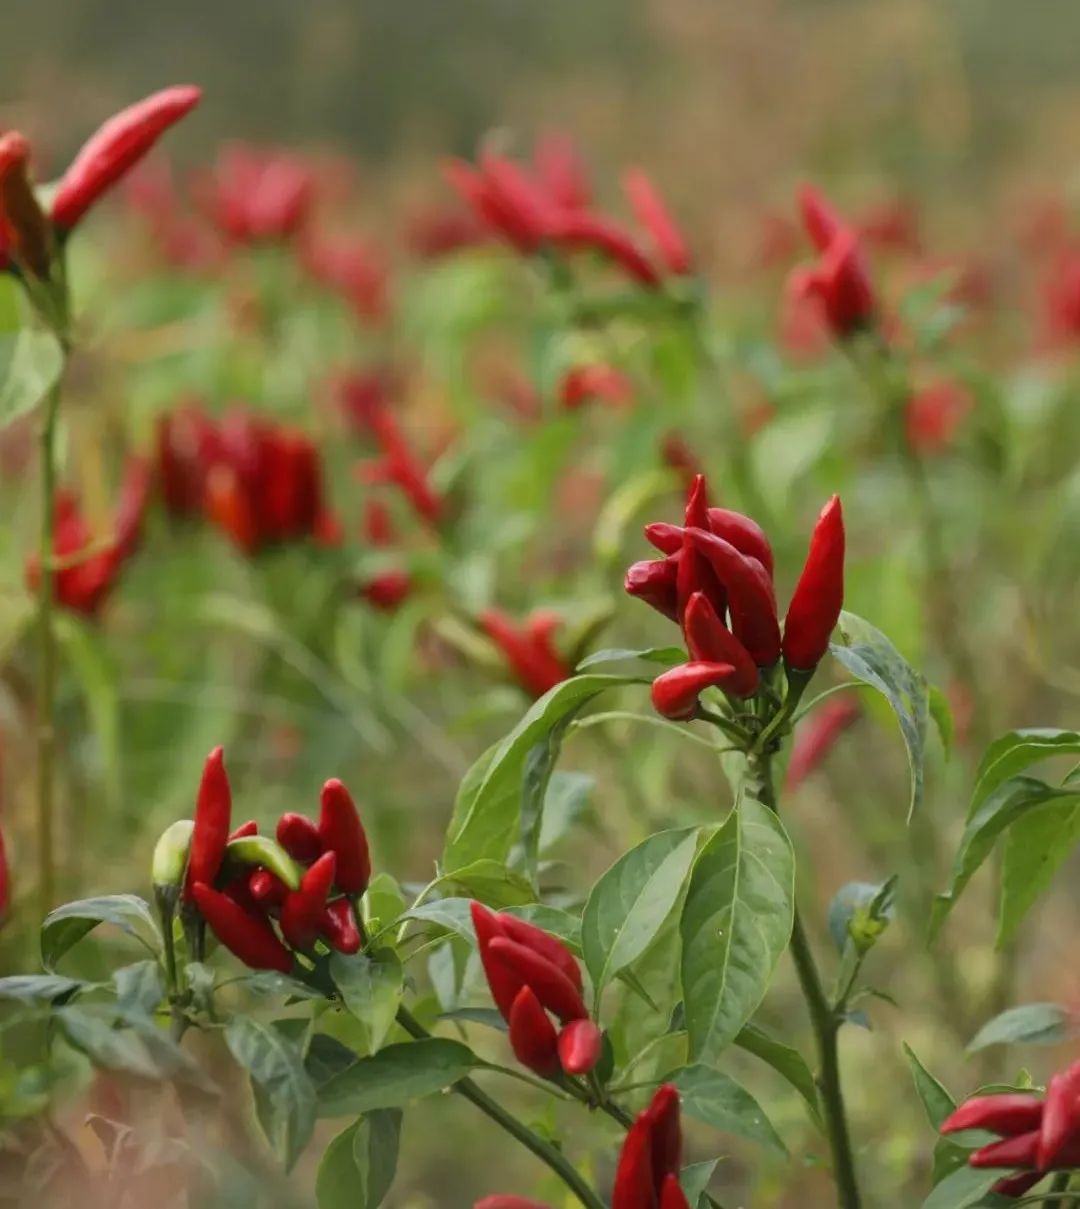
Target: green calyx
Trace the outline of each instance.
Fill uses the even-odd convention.
[[[303,870],[274,839],[257,835],[242,837],[229,842],[226,847],[226,862],[234,864],[264,868],[279,878],[292,891],[299,890]]]
[[[183,880],[188,860],[194,826],[193,821],[184,819],[173,823],[161,835],[155,846],[152,859],[152,882],[155,887],[179,887]]]

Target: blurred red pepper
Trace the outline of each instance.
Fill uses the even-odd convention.
[[[365,892],[371,877],[372,866],[368,842],[358,811],[349,792],[340,780],[330,778],[322,788],[318,831],[325,850],[336,854],[336,884],[347,895],[359,896]]]
[[[909,445],[918,455],[927,456],[943,453],[953,442],[958,430],[976,405],[971,392],[957,382],[944,381],[929,386],[913,394],[907,401],[905,413],[905,429]]]
[[[231,807],[231,790],[224,762],[223,747],[217,746],[209,754],[205,762],[197,796],[185,887],[185,898],[191,897],[197,884],[212,885],[221,867],[230,833]]]
[[[210,219],[228,239],[241,244],[288,241],[306,225],[314,202],[315,180],[312,169],[297,156],[284,151],[258,148],[243,143],[232,143],[223,148],[212,170],[196,181],[196,195]]]
[[[693,270],[692,260],[687,241],[664,204],[652,179],[641,169],[631,169],[625,173],[623,182],[624,190],[641,227],[649,233],[658,256],[669,272],[677,276],[689,275]]]
[[[428,207],[413,212],[407,220],[404,235],[405,246],[416,257],[426,260],[435,260],[459,251],[482,245],[490,239],[487,228],[472,214],[443,207]]]
[[[198,883],[193,888],[194,901],[201,915],[220,942],[251,968],[276,970],[284,974],[290,973],[293,963],[292,955],[275,933],[269,921],[246,909],[231,898],[203,883]]]
[[[625,405],[633,401],[633,387],[629,378],[621,371],[612,366],[598,363],[577,366],[567,371],[561,380],[558,391],[559,402],[562,409],[568,411],[578,410],[587,402],[600,401],[617,406]]]
[[[299,259],[301,265],[313,281],[340,295],[361,322],[377,325],[386,319],[389,311],[389,270],[381,254],[368,241],[355,237],[312,237],[301,243]]]
[[[519,626],[503,611],[491,608],[481,613],[478,620],[483,630],[503,655],[510,670],[522,687],[533,696],[539,697],[573,674],[573,670],[559,654],[554,644],[554,634],[560,624],[559,615],[546,611],[535,611]]]
[[[541,135],[534,148],[533,160],[539,181],[549,197],[561,207],[570,210],[587,208],[592,200],[592,191],[584,164],[572,137],[564,132],[548,131]]]
[[[571,1074],[584,1074],[593,1068],[601,1056],[602,1038],[599,1028],[590,1019],[582,996],[583,982],[579,966],[564,944],[541,929],[506,913],[494,913],[475,900],[470,907],[481,960],[497,1008],[510,1027],[510,1040],[517,1058],[536,1072],[548,1078],[562,1069]],[[563,1028],[557,1031],[546,1014],[550,1012],[562,1022]]]
[[[860,716],[861,708],[858,701],[849,696],[836,696],[825,701],[796,729],[785,784],[786,791],[794,791],[823,763],[841,735]]]
[[[615,221],[599,215],[585,212],[572,212],[560,216],[550,229],[550,236],[554,243],[566,250],[581,250],[597,252],[617,264],[637,283],[649,289],[658,289],[662,283],[661,273],[627,229]]]
[[[823,509],[815,526],[807,559],[789,606],[784,627],[783,649],[785,661],[790,668],[811,671],[825,654],[843,604],[845,537],[841,504],[838,496],[833,496]]]
[[[797,269],[789,278],[789,293],[795,300],[812,299],[819,304],[835,337],[843,339],[872,325],[876,310],[876,300],[867,265],[856,230],[845,222],[815,187],[808,185],[801,190],[799,199],[804,225],[821,258],[813,267]]]
[[[197,404],[191,403],[158,416],[156,432],[157,476],[166,508],[171,515],[180,518],[201,514],[204,508],[209,470],[221,454],[220,434],[216,425]]]
[[[150,488],[150,468],[142,459],[130,458],[127,463],[114,518],[112,537],[98,542],[82,513],[76,495],[64,489],[56,495],[53,555],[57,568],[52,574],[54,599],[60,606],[88,617],[96,615],[117,583],[124,563],[137,547]],[[31,590],[36,590],[41,576],[40,559],[32,555],[26,561],[26,581]]]

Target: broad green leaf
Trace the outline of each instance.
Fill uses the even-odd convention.
[[[362,1117],[347,1128],[331,1142],[319,1166],[316,1182],[316,1197],[319,1209],[378,1209],[391,1186],[396,1172],[402,1115],[399,1110],[379,1110]]]
[[[363,1026],[368,1052],[373,1053],[381,1047],[393,1025],[403,992],[403,971],[401,962],[392,949],[382,949],[371,955],[360,953],[350,956],[334,952],[330,959],[330,974],[341,995],[347,1009]]]
[[[1004,783],[1033,764],[1056,755],[1080,755],[1080,733],[1050,728],[1031,728],[1011,731],[993,742],[984,755],[976,775],[975,786],[968,812],[968,819],[974,816],[986,799]]]
[[[326,1082],[355,1063],[357,1059],[356,1053],[336,1038],[324,1033],[316,1033],[310,1038],[304,1060],[304,1065],[317,1093]],[[307,1031],[308,1022],[302,1018],[278,1022],[278,1028],[287,1023],[298,1025],[296,1040],[300,1040]]]
[[[12,999],[28,1003],[37,1001],[50,1002],[65,1001],[73,997],[77,992],[90,985],[81,980],[53,974],[42,975],[17,975],[0,978],[0,999]]]
[[[932,906],[930,920],[930,936],[935,936],[972,876],[990,853],[1002,832],[1030,812],[1051,802],[1075,804],[1080,800],[1080,790],[1057,789],[1032,777],[1020,776],[997,785],[991,794],[983,800],[974,814],[969,817],[954,861],[949,888],[937,896]]]
[[[980,1204],[985,1196],[1002,1176],[1001,1170],[976,1169],[965,1165],[948,1176],[937,1185],[923,1203],[921,1209],[969,1209]]]
[[[917,1093],[925,1111],[930,1125],[936,1131],[956,1107],[956,1102],[941,1082],[928,1071],[908,1044],[904,1042],[902,1047],[910,1069]]]
[[[787,835],[775,814],[753,798],[745,795],[701,852],[692,872],[681,919],[683,993],[691,1058],[714,1062],[742,1030],[762,1000],[774,970],[791,936],[794,905],[794,857]]]
[[[319,1113],[324,1117],[360,1114],[383,1108],[403,1107],[412,1101],[448,1088],[466,1076],[480,1061],[466,1045],[440,1037],[391,1045],[368,1057],[363,1058],[324,1084],[319,1094]]]
[[[803,1097],[815,1122],[820,1126],[822,1122],[817,1087],[812,1071],[799,1051],[773,1038],[758,1026],[751,1023],[746,1025],[735,1039],[735,1044],[765,1062],[784,1078]]]
[[[161,1004],[165,996],[164,978],[162,968],[156,960],[147,960],[122,967],[114,972],[113,977],[119,1007],[124,1011],[139,1012],[145,1015],[152,1015]]]
[[[317,1100],[314,1086],[306,1070],[300,1049],[278,1030],[245,1016],[235,1016],[225,1029],[225,1040],[234,1058],[250,1075],[256,1094],[260,1122],[275,1153],[281,1158],[286,1170],[290,1170],[310,1140],[315,1125]]]
[[[663,1081],[674,1083],[679,1090],[684,1112],[720,1131],[743,1138],[763,1146],[779,1154],[787,1154],[786,1147],[757,1101],[743,1088],[728,1076],[705,1065],[695,1064],[669,1074]]]
[[[528,903],[535,901],[536,893],[532,883],[520,874],[506,867],[503,862],[488,858],[481,858],[440,878],[436,884],[439,888],[453,890],[479,900],[490,907],[499,908]]]
[[[59,343],[52,333],[31,328],[23,328],[15,332],[0,332],[0,425],[7,424],[33,409],[59,380],[63,367],[63,353]]]
[[[679,647],[664,647],[639,649],[621,648],[600,650],[589,655],[579,663],[576,669],[579,673],[588,669],[638,661],[660,664],[665,667],[671,667],[686,661],[686,651]]]
[[[1001,1044],[1058,1045],[1076,1035],[1072,1012],[1056,1003],[1044,1002],[1023,1005],[1008,1009],[995,1017],[982,1027],[968,1046],[968,1053]]]
[[[1030,909],[1047,889],[1063,864],[1074,851],[1080,839],[1080,784],[1070,786],[1077,796],[1056,800],[1017,819],[1008,830],[1005,842],[997,942],[1000,947],[1009,941]]]
[[[573,715],[569,713],[553,726],[526,754],[523,770],[520,815],[520,839],[527,875],[533,885],[537,883],[541,836],[547,792],[560,753],[562,742]]]
[[[500,743],[483,755],[466,776],[458,792],[443,859],[443,866],[451,873],[484,858],[504,862],[519,834],[523,785],[527,757],[536,745],[561,723],[605,690],[641,681],[641,677],[592,674],[574,677],[555,686],[532,706],[521,721]]]
[[[882,633],[869,623],[852,613],[842,612],[838,626],[843,641],[831,644],[830,649],[839,662],[856,678],[874,688],[886,698],[896,715],[907,752],[911,776],[911,790],[908,818],[919,808],[923,797],[926,732],[930,706],[928,685],[924,677],[910,666]]]
[[[582,918],[582,946],[585,963],[591,977],[597,1001],[610,980],[645,952],[676,905],[693,862],[700,833],[696,828],[662,832],[649,838],[619,859],[598,881],[588,898]]]
[[[41,927],[41,945],[42,959],[46,969],[52,971],[56,964],[71,948],[99,925],[105,923],[112,925],[135,938],[155,956],[161,949],[161,937],[151,909],[145,901],[135,895],[111,895],[75,901],[56,909],[47,916]]]

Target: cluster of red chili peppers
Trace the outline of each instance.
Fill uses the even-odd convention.
[[[1022,1196],[1051,1171],[1080,1169],[1080,1061],[1051,1077],[1044,1097],[1036,1093],[1016,1092],[974,1097],[957,1108],[941,1125],[943,1135],[978,1129],[998,1135],[1000,1140],[984,1145],[969,1156],[969,1165],[978,1168],[1014,1170],[1019,1174],[1003,1178],[993,1189],[997,1193],[1013,1197]]]
[[[737,512],[709,506],[705,478],[698,474],[690,487],[683,526],[657,522],[646,526],[645,536],[665,557],[633,564],[626,573],[626,589],[681,626],[691,659],[663,673],[653,682],[652,697],[656,711],[673,720],[689,720],[699,715],[699,697],[706,688],[718,687],[733,701],[753,697],[783,659],[789,684],[805,683],[825,653],[842,607],[845,538],[840,500],[834,496],[821,512],[812,536],[810,550],[781,631],[773,581],[773,553],[767,537],[755,521]]]
[[[254,820],[231,829],[231,791],[220,746],[207,757],[197,797],[194,821],[177,823],[166,831],[155,850],[153,876],[156,891],[171,908],[180,887],[184,913],[205,922],[221,943],[251,968],[291,972],[297,954],[313,957],[319,944],[346,954],[358,953],[363,941],[355,907],[371,879],[371,861],[367,838],[355,805],[346,787],[338,780],[328,780],[322,788],[318,822],[292,812],[280,816],[274,838],[259,835]]]
[[[649,1106],[637,1117],[628,1132],[617,1163],[610,1209],[690,1209],[689,1202],[679,1183],[682,1149],[682,1138],[678,1090],[673,1085],[665,1084],[656,1091]],[[500,1193],[477,1202],[474,1209],[550,1209],[538,1201]]]

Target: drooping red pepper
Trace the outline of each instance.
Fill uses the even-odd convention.
[[[760,679],[758,667],[743,644],[730,632],[720,619],[713,605],[703,592],[694,592],[683,615],[684,631],[692,661],[716,664],[730,664],[733,672],[726,689],[742,697],[752,696],[757,690]]]
[[[491,960],[502,964],[515,976],[521,985],[531,987],[542,1005],[565,1022],[586,1018],[588,1013],[580,992],[563,971],[534,949],[503,936],[497,936],[487,945]]]
[[[600,1060],[603,1046],[603,1035],[596,1023],[588,1019],[579,1019],[568,1022],[561,1030],[558,1037],[558,1062],[568,1075],[583,1075],[594,1069]]]
[[[813,772],[822,764],[843,732],[859,717],[861,710],[858,702],[850,697],[835,697],[827,700],[803,723],[796,730],[785,781],[785,789],[792,792]]]
[[[328,900],[335,878],[337,859],[333,851],[327,851],[304,873],[299,890],[290,892],[282,905],[280,922],[283,936],[294,949],[308,952],[324,930]]]
[[[247,910],[231,898],[203,883],[193,886],[193,899],[201,915],[220,942],[251,968],[275,970],[288,974],[293,964],[292,956],[265,918]]]
[[[673,621],[678,621],[678,601],[677,592],[678,562],[674,556],[663,560],[644,560],[636,562],[628,568],[624,583],[624,590],[630,595],[643,600],[663,615]]]
[[[652,179],[642,169],[631,169],[624,174],[623,181],[624,190],[640,225],[648,232],[660,259],[668,271],[677,276],[684,276],[693,272],[691,254],[686,240],[664,203]]]
[[[291,857],[303,864],[310,864],[323,854],[324,844],[318,828],[312,821],[300,814],[288,812],[280,816],[275,832],[277,841]]]
[[[358,952],[362,946],[363,940],[352,905],[347,898],[339,898],[328,904],[322,930],[329,945],[336,950],[348,955]]]
[[[522,1064],[542,1077],[549,1078],[557,1074],[561,1067],[557,1031],[530,985],[523,985],[513,1001],[509,1016],[509,1040],[515,1056]]]
[[[681,1159],[681,1129],[679,1119],[679,1097],[675,1087],[669,1084],[659,1088],[649,1106],[636,1119],[627,1134],[617,1166],[611,1204],[612,1209],[688,1209],[687,1202],[678,1185],[678,1175]]]
[[[621,267],[632,280],[649,289],[658,289],[663,281],[659,271],[625,228],[612,220],[587,212],[573,212],[560,215],[552,226],[551,235],[554,242],[563,249],[593,251],[601,254]]]
[[[651,697],[655,709],[663,716],[675,721],[688,721],[697,714],[699,696],[708,687],[719,687],[733,692],[739,674],[730,663],[699,662],[693,661],[673,667],[659,676],[652,682]]]
[[[490,608],[481,613],[478,619],[482,628],[504,657],[514,676],[524,689],[535,697],[539,697],[570,676],[573,670],[556,650],[553,636],[560,623],[559,615],[545,611],[534,612],[520,627],[502,610]]]
[[[225,766],[223,748],[219,745],[211,751],[206,760],[197,796],[191,845],[185,888],[185,897],[190,899],[196,886],[202,884],[211,888],[221,866],[229,837],[231,812],[231,791]]]
[[[331,779],[324,784],[321,794],[318,830],[325,850],[336,855],[336,882],[340,890],[348,895],[358,896],[365,892],[371,877],[372,866],[368,841],[354,801],[343,783],[337,779]]]
[[[52,202],[51,217],[61,231],[71,230],[88,209],[149,151],[165,131],[194,108],[201,98],[201,90],[193,86],[174,86],[155,93],[114,115],[86,142],[62,177]]]
[[[954,1110],[941,1124],[940,1131],[946,1133],[968,1130],[986,1130],[1006,1137],[1040,1128],[1044,1107],[1043,1100],[1034,1093],[1014,1093],[973,1097]]]
[[[841,504],[838,496],[833,496],[823,509],[816,524],[805,564],[788,609],[784,627],[783,652],[788,667],[802,671],[812,671],[827,651],[829,642],[843,606],[845,537]]]
[[[694,550],[704,555],[727,593],[733,633],[745,647],[759,667],[769,667],[776,663],[781,653],[781,640],[772,585],[764,566],[756,559],[742,553],[732,544],[704,529],[688,528],[684,537]]]

